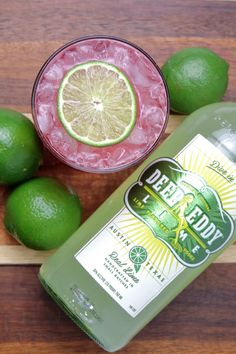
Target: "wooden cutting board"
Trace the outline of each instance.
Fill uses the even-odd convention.
[[[88,216],[106,199],[97,201],[96,191],[101,191],[101,189],[108,189],[108,192],[104,193],[107,198],[117,186],[118,187],[119,178],[115,186],[114,184],[113,177],[118,174],[99,175],[89,174],[82,172],[76,171],[69,167],[61,164],[58,160],[53,157],[49,153],[45,152],[45,162],[40,171],[39,170],[39,175],[47,175],[47,169],[53,165],[61,172],[55,176],[65,182],[65,176],[63,172],[69,169],[69,174],[68,174],[72,187],[76,190],[82,201],[83,211],[84,216],[83,220],[85,221]],[[0,210],[0,265],[25,265],[29,264],[34,265],[43,263],[54,251],[35,251],[18,244],[6,231],[3,226],[4,206],[2,206]],[[216,263],[236,263],[236,245],[231,245],[216,261]],[[173,132],[184,119],[184,116],[171,115],[168,124],[165,134],[164,139]],[[4,201],[7,197],[8,191],[6,188],[2,187],[0,192]],[[88,190],[87,177],[91,180],[93,186],[92,193],[90,187]],[[126,178],[132,172],[135,168],[127,170]],[[31,120],[32,120],[31,114],[24,114]],[[95,200],[95,204],[91,202]]]

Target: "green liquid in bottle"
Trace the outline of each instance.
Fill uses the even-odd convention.
[[[110,197],[48,261],[40,269],[40,280],[51,296],[87,334],[106,350],[112,352],[122,348],[134,336],[192,281],[214,261],[225,248],[235,240],[234,221],[236,214],[236,168],[234,164],[236,160],[236,103],[220,103],[207,106],[190,115],[184,122]]]

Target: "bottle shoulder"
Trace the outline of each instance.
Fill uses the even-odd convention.
[[[193,138],[195,135],[200,134],[206,138],[228,157],[232,162],[236,162],[236,103],[230,102],[222,102],[205,106],[199,109],[188,116],[176,132],[178,135],[182,136],[183,139],[188,137]]]

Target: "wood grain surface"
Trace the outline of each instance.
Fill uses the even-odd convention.
[[[108,34],[123,37],[142,47],[153,56],[160,67],[171,53],[186,46],[204,46],[214,50],[225,58],[230,64],[228,89],[224,100],[236,101],[236,1],[162,0],[100,0],[92,1],[66,0],[30,0],[0,0],[0,106],[13,108],[23,112],[30,112],[31,92],[34,80],[42,64],[55,49],[72,39],[91,34]],[[79,330],[53,302],[41,288],[37,278],[38,268],[33,263],[40,264],[47,255],[23,250],[4,230],[2,223],[4,211],[4,201],[9,191],[5,188],[0,188],[0,290],[0,354],[54,354],[99,353],[103,352]],[[236,354],[236,265],[234,244],[224,255],[193,283],[164,311],[156,318],[125,348],[120,353],[134,354],[167,353],[179,354],[185,352],[192,354]],[[63,182],[71,184],[80,196],[84,212],[83,221],[107,198],[135,168],[108,175],[90,174],[76,171],[62,164],[45,151],[44,163],[38,175],[54,176]],[[171,117],[164,139],[181,121],[183,117]],[[24,266],[23,262],[32,264]]]
[[[236,308],[235,303],[236,281],[236,266],[231,267],[230,273],[227,265],[218,264],[212,266],[184,291],[157,317],[123,350],[118,353],[136,354],[147,353],[173,353],[224,354],[235,354],[235,328]],[[38,267],[0,267],[1,290],[0,307],[3,311],[0,323],[0,336],[1,342],[0,353],[49,354],[103,353],[104,351],[86,337],[58,307],[47,295],[41,287],[37,278]]]

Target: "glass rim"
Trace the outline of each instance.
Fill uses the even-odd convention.
[[[162,72],[160,68],[152,57],[143,49],[137,45],[133,43],[128,40],[115,36],[105,35],[89,35],[77,38],[70,41],[61,46],[52,53],[43,64],[40,69],[37,75],[33,85],[31,99],[31,107],[33,120],[37,131],[42,141],[45,146],[54,156],[67,165],[77,170],[90,173],[102,174],[115,172],[120,171],[125,169],[136,165],[142,161],[155,149],[164,133],[166,129],[168,123],[170,111],[170,102],[169,93],[166,81]],[[37,119],[37,115],[35,111],[35,100],[37,87],[43,73],[48,64],[61,52],[68,47],[75,44],[83,41],[97,39],[107,39],[117,41],[128,45],[134,48],[139,51],[152,63],[159,74],[162,80],[165,90],[166,95],[167,105],[164,123],[159,134],[159,135],[153,145],[151,145],[147,151],[137,159],[133,162],[129,162],[121,166],[100,170],[95,169],[91,170],[73,162],[68,160],[49,143],[46,139],[39,126]]]

